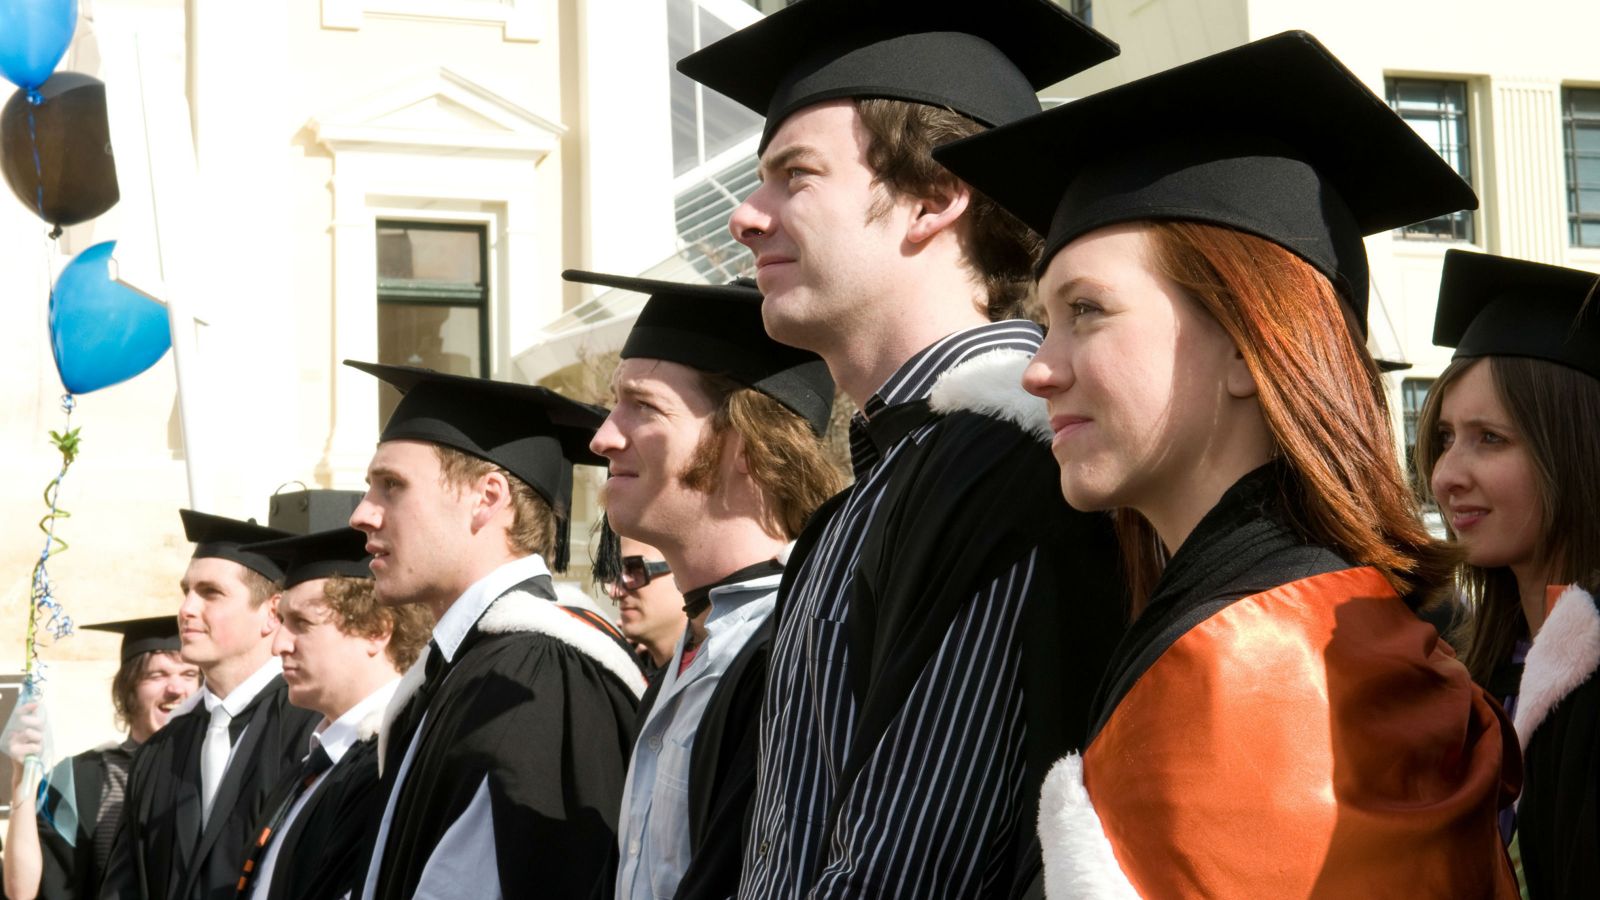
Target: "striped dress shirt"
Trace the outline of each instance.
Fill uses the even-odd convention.
[[[758,778],[739,894],[749,900],[787,900],[798,897],[969,897],[1002,894],[1009,889],[1019,841],[1023,840],[1024,724],[1019,676],[1021,654],[1018,626],[1038,553],[1036,546],[989,583],[971,585],[971,602],[959,612],[898,713],[851,784],[839,783],[858,714],[847,670],[868,660],[851,660],[846,628],[849,589],[864,539],[884,499],[890,474],[907,447],[937,437],[938,422],[925,423],[880,453],[866,435],[860,412],[850,427],[855,483],[825,526],[782,601],[759,732]],[[996,349],[1036,352],[1043,334],[1030,322],[1004,320],[948,335],[908,360],[864,406],[868,418],[894,406],[927,398],[939,376],[961,362]],[[924,523],[936,535],[941,522]]]

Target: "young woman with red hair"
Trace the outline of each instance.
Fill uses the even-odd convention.
[[[1064,497],[1074,508],[1116,511],[1134,599],[1134,621],[1097,693],[1085,753],[1059,762],[1045,785],[1039,827],[1051,897],[1516,897],[1516,888],[1496,831],[1496,811],[1515,797],[1520,765],[1508,722],[1434,630],[1414,614],[1446,585],[1456,555],[1426,534],[1394,449],[1382,387],[1363,341],[1369,276],[1361,237],[1477,204],[1468,186],[1310,35],[1290,32],[1149,77],[942,149],[938,157],[957,174],[1047,236],[1039,289],[1051,328],[1023,383],[1046,401]]]

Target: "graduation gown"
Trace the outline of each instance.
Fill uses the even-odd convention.
[[[115,841],[100,897],[128,900],[232,900],[253,828],[271,788],[302,759],[311,732],[322,716],[290,705],[282,675],[272,679],[232,722],[235,745],[233,757],[219,785],[207,827],[201,832],[200,757],[209,716],[203,703],[173,718],[135,753],[129,775],[122,826]]]
[[[371,726],[324,776],[283,837],[266,895],[269,900],[337,900],[347,895],[358,895],[370,860],[374,838],[387,796],[379,779],[376,743],[377,716]]]
[[[130,753],[118,745],[110,745],[74,755],[67,763],[71,768],[78,821],[72,843],[56,830],[46,809],[53,814],[63,799],[53,785],[45,799],[45,809],[38,814],[38,831],[42,854],[42,865],[39,896],[52,899],[91,898],[96,896],[103,872],[102,861],[96,859],[94,840],[103,794],[109,778],[107,771],[112,756],[128,757]],[[106,811],[109,816],[120,816],[121,806]]]
[[[1535,639],[1526,659],[1515,717],[1516,729],[1525,753],[1525,783],[1517,814],[1517,833],[1528,896],[1533,899],[1600,897],[1600,615],[1593,595],[1574,585],[1562,594]]]
[[[1508,722],[1430,625],[1420,620],[1374,568],[1351,566],[1329,549],[1305,545],[1284,522],[1278,467],[1269,464],[1232,487],[1173,557],[1150,604],[1119,647],[1094,705],[1089,746],[1053,769],[1045,786],[1040,821],[1049,897],[1493,897],[1514,900],[1518,892],[1498,834],[1496,812],[1515,797],[1519,761]]]
[[[492,849],[498,871],[470,873],[479,886],[493,878],[502,897],[586,897],[605,868],[615,835],[637,699],[645,683],[629,652],[598,629],[519,586],[498,597],[464,638],[427,705],[412,763],[398,787],[387,840],[373,852],[381,864],[375,897],[411,898],[421,885],[434,891],[449,858],[433,859],[443,841],[475,840],[491,822],[468,820],[473,814],[492,819]],[[379,738],[382,766],[400,768],[408,745],[394,724],[424,681],[431,645],[403,678],[389,706]]]
[[[1035,822],[1040,785],[1053,761],[1083,745],[1089,701],[1125,625],[1127,604],[1117,543],[1108,515],[1076,512],[1061,499],[1058,467],[1047,446],[1051,435],[1045,404],[1018,387],[1031,354],[998,349],[948,369],[927,400],[892,406],[870,419],[866,432],[882,453],[925,424],[937,423],[919,442],[901,449],[849,583],[845,628],[850,650],[848,675],[858,714],[829,817],[837,822],[841,803],[956,621],[981,586],[989,583],[1037,546],[1038,554],[1021,612],[1021,676],[1026,756],[1020,822]],[[793,583],[846,494],[841,492],[816,512],[792,551],[771,623],[777,633]],[[1024,827],[1015,851],[1011,896],[1024,896],[1040,876],[1040,847],[1032,829]]]

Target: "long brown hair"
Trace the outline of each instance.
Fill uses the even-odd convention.
[[[1420,604],[1446,582],[1456,559],[1453,549],[1430,538],[1421,522],[1416,501],[1400,468],[1378,371],[1369,354],[1355,339],[1349,314],[1329,281],[1302,259],[1273,242],[1228,228],[1186,221],[1149,222],[1155,267],[1225,328],[1256,382],[1258,400],[1279,456],[1286,462],[1295,482],[1286,486],[1293,524],[1307,541],[1330,547],[1353,563],[1376,568],[1400,595]],[[1116,515],[1136,610],[1148,599],[1164,564],[1164,554],[1151,526],[1135,512],[1123,509]]]
[[[1554,584],[1589,583],[1600,571],[1600,516],[1593,507],[1600,494],[1600,397],[1600,381],[1570,367],[1542,360],[1498,356],[1486,357],[1495,391],[1532,459],[1536,473],[1541,517],[1535,561]],[[1529,636],[1517,582],[1509,567],[1483,568],[1462,563],[1456,572],[1456,584],[1471,613],[1468,620],[1453,637],[1474,680],[1487,685],[1495,670],[1510,657],[1517,640]],[[1454,360],[1434,382],[1419,418],[1416,463],[1424,490],[1432,497],[1431,477],[1442,452],[1437,428],[1445,393],[1480,358]]]

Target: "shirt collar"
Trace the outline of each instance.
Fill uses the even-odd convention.
[[[321,745],[333,764],[337,764],[345,753],[360,737],[361,724],[372,714],[384,710],[396,690],[400,679],[396,676],[362,700],[338,718],[313,732],[309,740],[311,752]]]
[[[859,481],[882,457],[865,429],[868,419],[887,408],[927,398],[940,377],[950,369],[976,356],[998,349],[1018,349],[1031,354],[1038,351],[1044,333],[1035,323],[1025,320],[1004,320],[974,326],[945,336],[917,353],[900,366],[851,418],[849,435],[853,471]]]
[[[514,586],[533,577],[550,574],[544,561],[539,555],[531,555],[502,564],[469,587],[439,619],[433,631],[433,640],[445,662],[452,662],[460,645],[491,604],[501,595]]]
[[[225,698],[219,698],[207,687],[203,689],[202,701],[207,712],[211,713],[220,704],[228,713],[231,718],[239,716],[244,710],[268,684],[282,672],[282,663],[280,658],[273,656]]]

